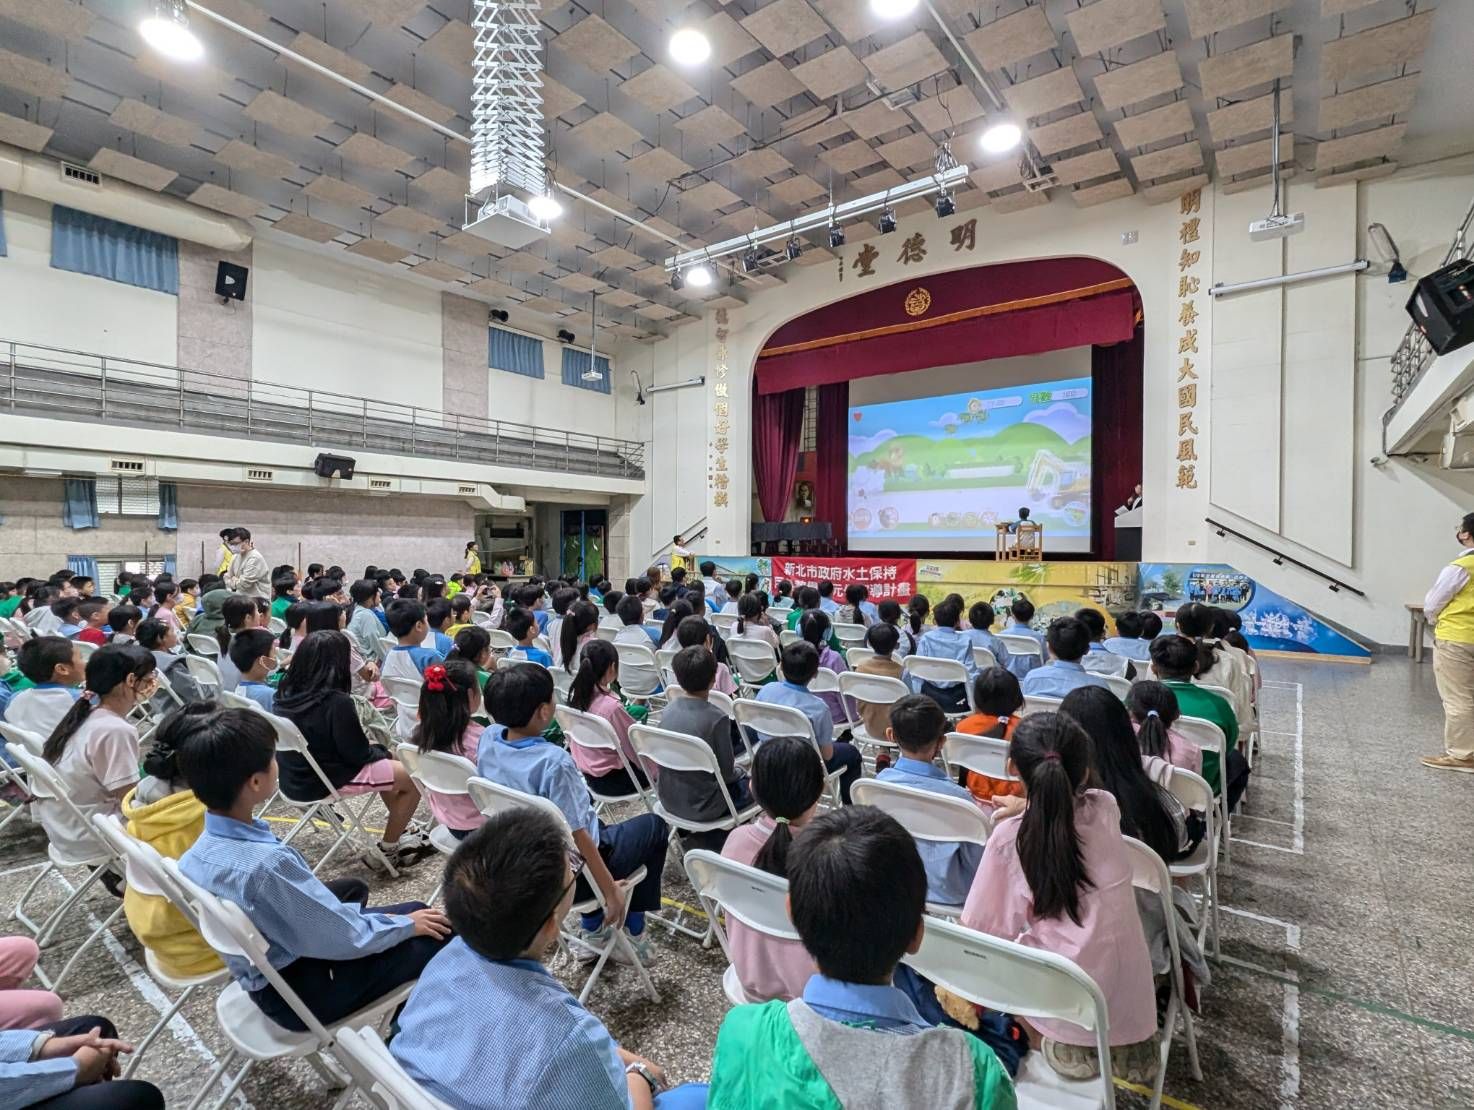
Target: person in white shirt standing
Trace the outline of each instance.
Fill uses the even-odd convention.
[[[236,554],[225,576],[226,585],[233,591],[247,596],[271,599],[271,573],[267,560],[255,547],[248,529],[236,528],[231,541],[231,548]]]
[[[1470,580],[1474,568],[1474,512],[1464,515],[1455,538],[1463,548],[1461,555],[1444,568],[1424,599],[1425,618],[1434,625],[1434,676],[1445,713],[1444,755],[1423,757],[1421,763],[1431,768],[1474,773],[1474,583]]]

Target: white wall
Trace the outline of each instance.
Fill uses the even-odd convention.
[[[1050,351],[1028,356],[996,359],[858,379],[850,384],[849,405],[856,406],[1076,378],[1089,377],[1092,371],[1092,347],[1086,346]]]
[[[173,366],[176,361],[178,301],[176,296],[51,267],[51,204],[9,192],[2,199],[8,256],[0,258],[0,338],[85,352],[102,352],[116,357]]]
[[[604,394],[564,384],[562,378],[562,345],[552,339],[542,342],[544,378],[537,379],[495,369],[488,369],[488,417],[542,427],[552,432],[563,431],[636,440],[635,387],[623,359],[617,355],[611,362],[611,394]]]

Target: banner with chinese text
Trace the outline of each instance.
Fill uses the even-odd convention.
[[[890,599],[905,601],[916,593],[916,559],[899,560],[827,557],[775,557],[771,561],[773,582],[786,579],[796,585],[815,585],[823,579],[835,583],[835,599],[841,601],[845,587],[852,584],[862,584],[868,588],[871,601]]]

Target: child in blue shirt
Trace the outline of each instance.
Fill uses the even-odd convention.
[[[235,692],[240,696],[247,697],[267,713],[274,713],[275,690],[265,681],[275,668],[276,640],[268,630],[257,628],[242,630],[232,639],[229,652],[231,660],[241,675]]]
[[[1091,639],[1086,654],[1081,661],[1086,670],[1100,674],[1123,675],[1129,679],[1135,679],[1136,668],[1128,661],[1123,672],[1121,668],[1121,656],[1109,651],[1105,644],[1106,624],[1104,614],[1093,608],[1086,607],[1078,610],[1074,615],[1086,628]]]
[[[935,762],[947,735],[947,717],[935,700],[921,695],[910,695],[892,706],[887,737],[901,749],[901,756],[894,764],[877,773],[877,780],[929,791],[977,804],[968,789],[951,780]],[[983,853],[983,845],[958,842],[918,841],[917,848],[927,871],[928,901],[959,907],[965,902]]]
[[[1008,668],[1010,661],[1010,654],[1005,644],[991,631],[996,615],[991,605],[980,601],[971,606],[968,613],[969,629],[966,634],[975,646],[983,647],[992,653],[998,666]]]
[[[1006,634],[1029,637],[1039,645],[1039,655],[1012,652],[1007,667],[1016,677],[1022,679],[1034,668],[1042,665],[1047,657],[1047,647],[1044,635],[1033,628],[1031,623],[1036,613],[1034,605],[1024,596],[1013,600],[1009,608],[1010,622],[1003,630]]]
[[[1150,662],[1150,639],[1142,639],[1143,627],[1143,614],[1133,611],[1127,611],[1120,614],[1115,618],[1116,636],[1106,638],[1102,643],[1106,651],[1140,662]]]
[[[418,682],[429,664],[443,660],[444,655],[437,651],[421,646],[429,630],[425,606],[416,600],[400,599],[390,603],[386,611],[390,632],[399,643],[387,653],[382,669],[382,676],[408,678]]]
[[[756,701],[798,708],[809,719],[822,757],[829,772],[841,770],[840,789],[844,804],[850,804],[850,787],[862,774],[862,760],[858,749],[849,743],[832,739],[834,723],[828,704],[807,689],[819,669],[819,655],[814,645],[805,639],[785,645],[780,656],[781,681],[766,683],[757,694]]]
[[[523,658],[539,663],[546,667],[552,667],[552,660],[549,653],[533,645],[537,627],[534,615],[531,611],[520,607],[515,607],[508,611],[504,619],[503,628],[518,641],[518,650]]]
[[[1061,617],[1051,622],[1047,635],[1048,645],[1052,658],[1049,663],[1031,670],[1021,683],[1022,691],[1025,696],[1056,698],[1061,699],[1072,690],[1082,686],[1093,685],[1110,688],[1104,677],[1085,670],[1080,661],[1086,654],[1091,640],[1087,626],[1075,617]]]
[[[454,646],[452,638],[446,634],[445,629],[450,626],[454,611],[451,601],[443,598],[436,598],[425,605],[427,632],[421,646],[434,650],[442,661]]]

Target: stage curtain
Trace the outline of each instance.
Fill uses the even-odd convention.
[[[1092,491],[1092,512],[1096,551],[1101,560],[1115,559],[1114,510],[1123,503],[1142,479],[1143,409],[1143,330],[1138,327],[1129,341],[1092,348],[1093,409],[1092,422],[1093,452]],[[1158,429],[1170,436],[1176,429]]]
[[[822,385],[817,391],[815,521],[831,523],[833,540],[840,554],[846,550],[847,526],[847,451],[848,429],[848,381]]]
[[[804,389],[796,389],[781,393],[755,394],[752,415],[754,476],[761,510],[765,522],[782,523],[793,493],[803,426]]]

